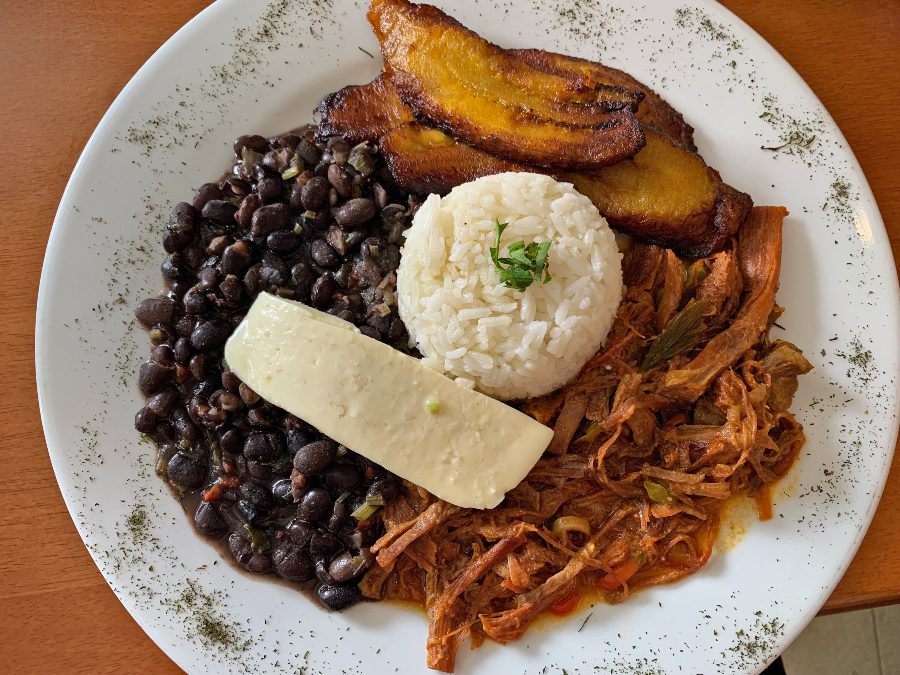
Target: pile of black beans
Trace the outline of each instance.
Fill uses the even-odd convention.
[[[272,573],[312,589],[325,607],[339,610],[360,599],[358,580],[373,563],[369,548],[380,533],[368,514],[398,495],[398,477],[329,439],[293,415],[266,402],[230,371],[223,359],[223,345],[261,291],[304,302],[356,324],[366,334],[404,350],[409,336],[397,314],[394,294],[402,237],[418,204],[395,187],[375,148],[367,144],[352,146],[341,138],[318,139],[312,127],[276,137],[242,136],[235,141],[233,168],[218,182],[201,185],[191,202],[176,205],[161,240],[167,254],[161,269],[168,291],[140,303],[135,312],[138,321],[150,330],[151,355],[139,370],[139,387],[148,399],[135,418],[135,428],[155,441],[158,452],[157,470],[175,489],[202,534],[219,539],[237,563],[254,574]]]

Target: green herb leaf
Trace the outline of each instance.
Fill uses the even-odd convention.
[[[678,354],[695,346],[706,327],[704,319],[705,304],[701,301],[691,301],[671,320],[649,349],[641,365],[640,370],[645,373]]]
[[[658,503],[667,504],[672,501],[672,497],[668,489],[664,486],[658,483],[645,479],[643,484],[651,500]]]
[[[497,269],[501,283],[507,287],[522,291],[526,290],[535,280],[546,283],[552,280],[548,267],[548,256],[551,242],[533,242],[526,245],[524,241],[517,241],[509,244],[507,257],[499,257],[500,247],[500,239],[504,230],[508,227],[508,223],[501,223],[497,220],[496,225],[496,239],[495,246],[489,248],[492,261]]]

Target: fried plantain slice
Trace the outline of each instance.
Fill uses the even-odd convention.
[[[724,183],[717,171],[709,167],[700,156],[681,147],[661,132],[646,127],[647,146],[633,158],[611,167],[591,172],[570,172],[561,176],[593,201],[603,215],[620,229],[674,250],[683,256],[704,257],[721,248],[730,236],[735,233],[746,218],[752,206],[751,198]]]
[[[693,127],[685,121],[683,115],[671,106],[651,88],[643,84],[625,72],[596,62],[537,49],[522,49],[509,52],[517,56],[536,69],[573,79],[573,86],[593,86],[600,84],[619,86],[644,95],[643,101],[638,107],[636,116],[643,124],[655,127],[688,149],[696,152],[693,137]]]
[[[432,6],[411,4],[405,0],[373,0],[368,17],[380,42],[391,81],[403,101],[412,107],[418,117],[426,118],[455,137],[484,150],[516,161],[569,168],[596,168],[613,164],[635,154],[643,145],[643,134],[632,110],[637,97],[612,87],[585,88],[570,79],[538,71],[475,34]]]
[[[456,186],[479,177],[511,171],[521,172],[530,170],[545,173],[543,169],[531,169],[525,165],[502,159],[458,142],[440,130],[414,123],[397,127],[381,137],[380,148],[389,170],[400,187],[408,192],[423,195],[434,193],[444,195]]]
[[[369,84],[348,86],[323,98],[315,110],[321,117],[318,132],[319,136],[343,135],[351,144],[367,140],[375,141],[392,128],[414,121],[412,110],[403,103],[383,72]]]
[[[523,171],[547,173],[558,179],[570,182],[593,201],[600,212],[618,229],[670,248],[689,257],[705,256],[722,247],[729,236],[735,232],[748,214],[752,203],[749,197],[724,184],[716,171],[708,167],[699,156],[680,147],[658,131],[647,130],[647,146],[631,160],[592,172],[555,172],[499,158],[456,141],[438,130],[412,124],[393,129],[381,138],[381,149],[390,171],[401,187],[417,194],[435,193],[445,194],[455,186],[482,176],[509,171]]]

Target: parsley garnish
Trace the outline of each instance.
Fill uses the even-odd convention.
[[[526,245],[524,241],[518,241],[509,245],[508,252],[508,257],[499,257],[501,235],[508,226],[508,222],[501,224],[497,219],[496,224],[496,245],[490,248],[491,258],[499,273],[501,283],[509,288],[524,291],[536,280],[546,283],[552,280],[548,267],[548,253],[552,242],[533,242]]]

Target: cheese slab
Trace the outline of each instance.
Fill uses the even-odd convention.
[[[296,415],[336,441],[456,506],[482,509],[498,506],[507,491],[514,488],[535,464],[552,439],[552,430],[504,403],[460,385],[409,356],[360,333],[354,325],[294,301],[264,293],[259,296],[226,344],[224,358],[239,378],[266,400]]]

